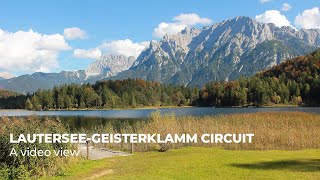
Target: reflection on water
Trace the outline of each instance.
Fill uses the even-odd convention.
[[[320,113],[320,107],[290,107],[268,108],[224,108],[194,107],[192,108],[172,108],[150,109],[141,109],[119,110],[83,110],[69,111],[65,110],[53,111],[37,111],[15,110],[1,110],[0,113],[1,116],[28,116],[32,115],[41,116],[58,117],[61,121],[63,123],[69,126],[71,130],[83,128],[86,129],[91,129],[94,127],[104,125],[108,123],[112,123],[114,125],[118,125],[125,122],[133,123],[139,120],[143,120],[147,119],[150,115],[152,113],[159,110],[163,114],[169,114],[173,113],[177,116],[197,116],[216,115],[238,113],[270,112],[271,111],[276,112],[291,111],[295,111],[316,113]]]

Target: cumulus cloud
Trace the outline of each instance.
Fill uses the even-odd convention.
[[[149,46],[150,45],[150,41],[142,41],[144,42],[140,42],[139,44],[145,47],[145,48]],[[152,40],[151,42],[156,42],[156,40]]]
[[[295,25],[296,25],[303,28],[308,29],[316,28],[320,28],[320,8],[318,7],[313,7],[315,8],[305,10],[301,13],[303,14],[298,14],[295,19]]]
[[[291,26],[291,24],[289,20],[277,10],[269,10],[264,13],[256,16],[255,18],[258,22],[269,23],[274,23],[275,25],[279,27],[286,26]]]
[[[260,3],[265,4],[263,3],[267,3],[273,0],[260,0]]]
[[[173,19],[174,22],[170,23],[165,22],[161,22],[154,30],[153,35],[156,37],[162,37],[167,34],[176,34],[183,30],[185,28],[189,26],[194,26],[198,24],[204,25],[211,24],[212,22],[210,19],[206,18],[202,18],[198,15],[194,13],[191,13],[187,14],[181,14],[177,16],[176,15]]]
[[[138,57],[139,54],[148,46],[150,42],[133,42],[133,41],[129,39],[126,39],[122,40],[118,40],[107,42],[105,42],[98,46],[98,47],[86,50],[82,49],[75,49],[74,52],[74,56],[78,58],[91,59],[96,59],[100,57],[103,53],[110,54],[114,54],[123,55],[128,57],[131,56]]]
[[[64,31],[64,33],[63,34],[65,38],[69,40],[80,39],[84,39],[88,36],[87,35],[86,31],[83,30],[77,27],[73,27],[69,28],[65,28]]]
[[[129,39],[124,39],[126,40],[117,40],[109,42],[106,42],[99,46],[99,48],[103,50],[104,52],[112,54],[117,54],[124,55],[128,57],[131,56],[138,57],[138,56],[146,47],[149,43],[147,42],[143,42],[137,43],[139,42],[133,42],[133,41]]]
[[[20,70],[32,72],[40,71],[42,72],[46,72],[50,71],[50,69],[58,66],[58,62],[57,59],[60,52],[71,49],[71,48],[67,43],[62,35],[58,34],[54,34],[50,35],[42,34],[32,31],[34,30],[24,31],[10,32],[0,29],[0,71],[7,71],[11,72]]]
[[[35,42],[35,44],[38,50],[67,50],[71,48],[67,45],[67,44],[63,36],[59,34],[47,35],[43,34],[45,35],[40,36],[39,40]]]
[[[180,32],[187,27],[187,25],[178,23],[170,23],[162,22],[154,29],[153,36],[161,38],[162,37],[167,34],[169,35],[174,34],[176,34]]]
[[[102,53],[100,49],[96,48],[92,48],[94,49],[87,49],[89,50],[81,49],[75,49],[74,51],[74,55],[76,58],[91,59],[96,59],[100,57],[101,57]]]
[[[213,22],[210,19],[206,18],[202,18],[198,15],[194,13],[189,13],[191,14],[181,14],[177,16],[174,17],[173,20],[179,22],[188,26],[192,26],[198,24],[209,24]]]
[[[284,11],[288,11],[293,7],[288,3],[283,3],[282,6],[281,10]]]

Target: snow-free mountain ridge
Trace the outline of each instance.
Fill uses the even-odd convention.
[[[164,36],[160,41],[151,43],[149,47],[141,53],[132,67],[111,78],[114,79],[137,78],[168,83],[195,86],[201,86],[209,81],[220,80],[230,80],[239,78],[241,76],[250,76],[261,70],[272,66],[278,64],[284,60],[300,55],[308,53],[320,47],[320,29],[305,29],[297,30],[290,27],[277,27],[273,24],[260,23],[249,17],[237,17],[201,29],[191,28],[187,28],[176,35]]]

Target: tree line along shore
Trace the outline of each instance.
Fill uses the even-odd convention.
[[[56,86],[50,90],[39,90],[31,94],[24,95],[4,90],[0,90],[0,109],[21,109],[38,110],[61,109],[83,109],[92,108],[97,109],[120,108],[164,107],[167,106],[250,106],[259,106],[283,104],[290,105],[318,106],[320,102],[320,82],[319,78],[320,70],[320,49],[308,55],[302,56],[286,61],[281,64],[261,72],[252,77],[242,77],[237,80],[227,82],[223,81],[210,82],[202,87],[188,87],[176,85],[161,84],[157,82],[152,82],[139,79],[111,80],[97,82],[94,84],[73,84]]]

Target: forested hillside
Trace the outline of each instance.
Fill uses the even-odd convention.
[[[280,103],[284,104],[311,105],[320,105],[320,83],[319,79],[320,69],[320,50],[318,50],[309,55],[301,56],[291,60],[286,61],[279,65],[273,67],[250,78],[240,78],[239,80],[228,82],[215,82],[206,84],[202,89],[199,101],[200,105],[209,106],[233,106],[256,105],[278,104]]]
[[[26,98],[25,96],[12,91],[4,90],[0,89],[0,109],[21,108],[19,109],[21,109],[25,107],[25,102]]]
[[[150,82],[138,79],[135,80],[131,79],[126,79],[128,80],[104,81],[98,82],[93,85],[88,84],[82,85],[74,84],[68,85],[56,86],[51,90],[39,90],[32,95],[28,97],[25,104],[25,108],[38,110],[43,109],[62,109],[77,108],[81,109],[86,108],[130,108],[152,106],[178,106],[191,104],[192,102],[197,100],[198,91],[196,87],[194,90],[181,86],[163,85],[157,82]]]

